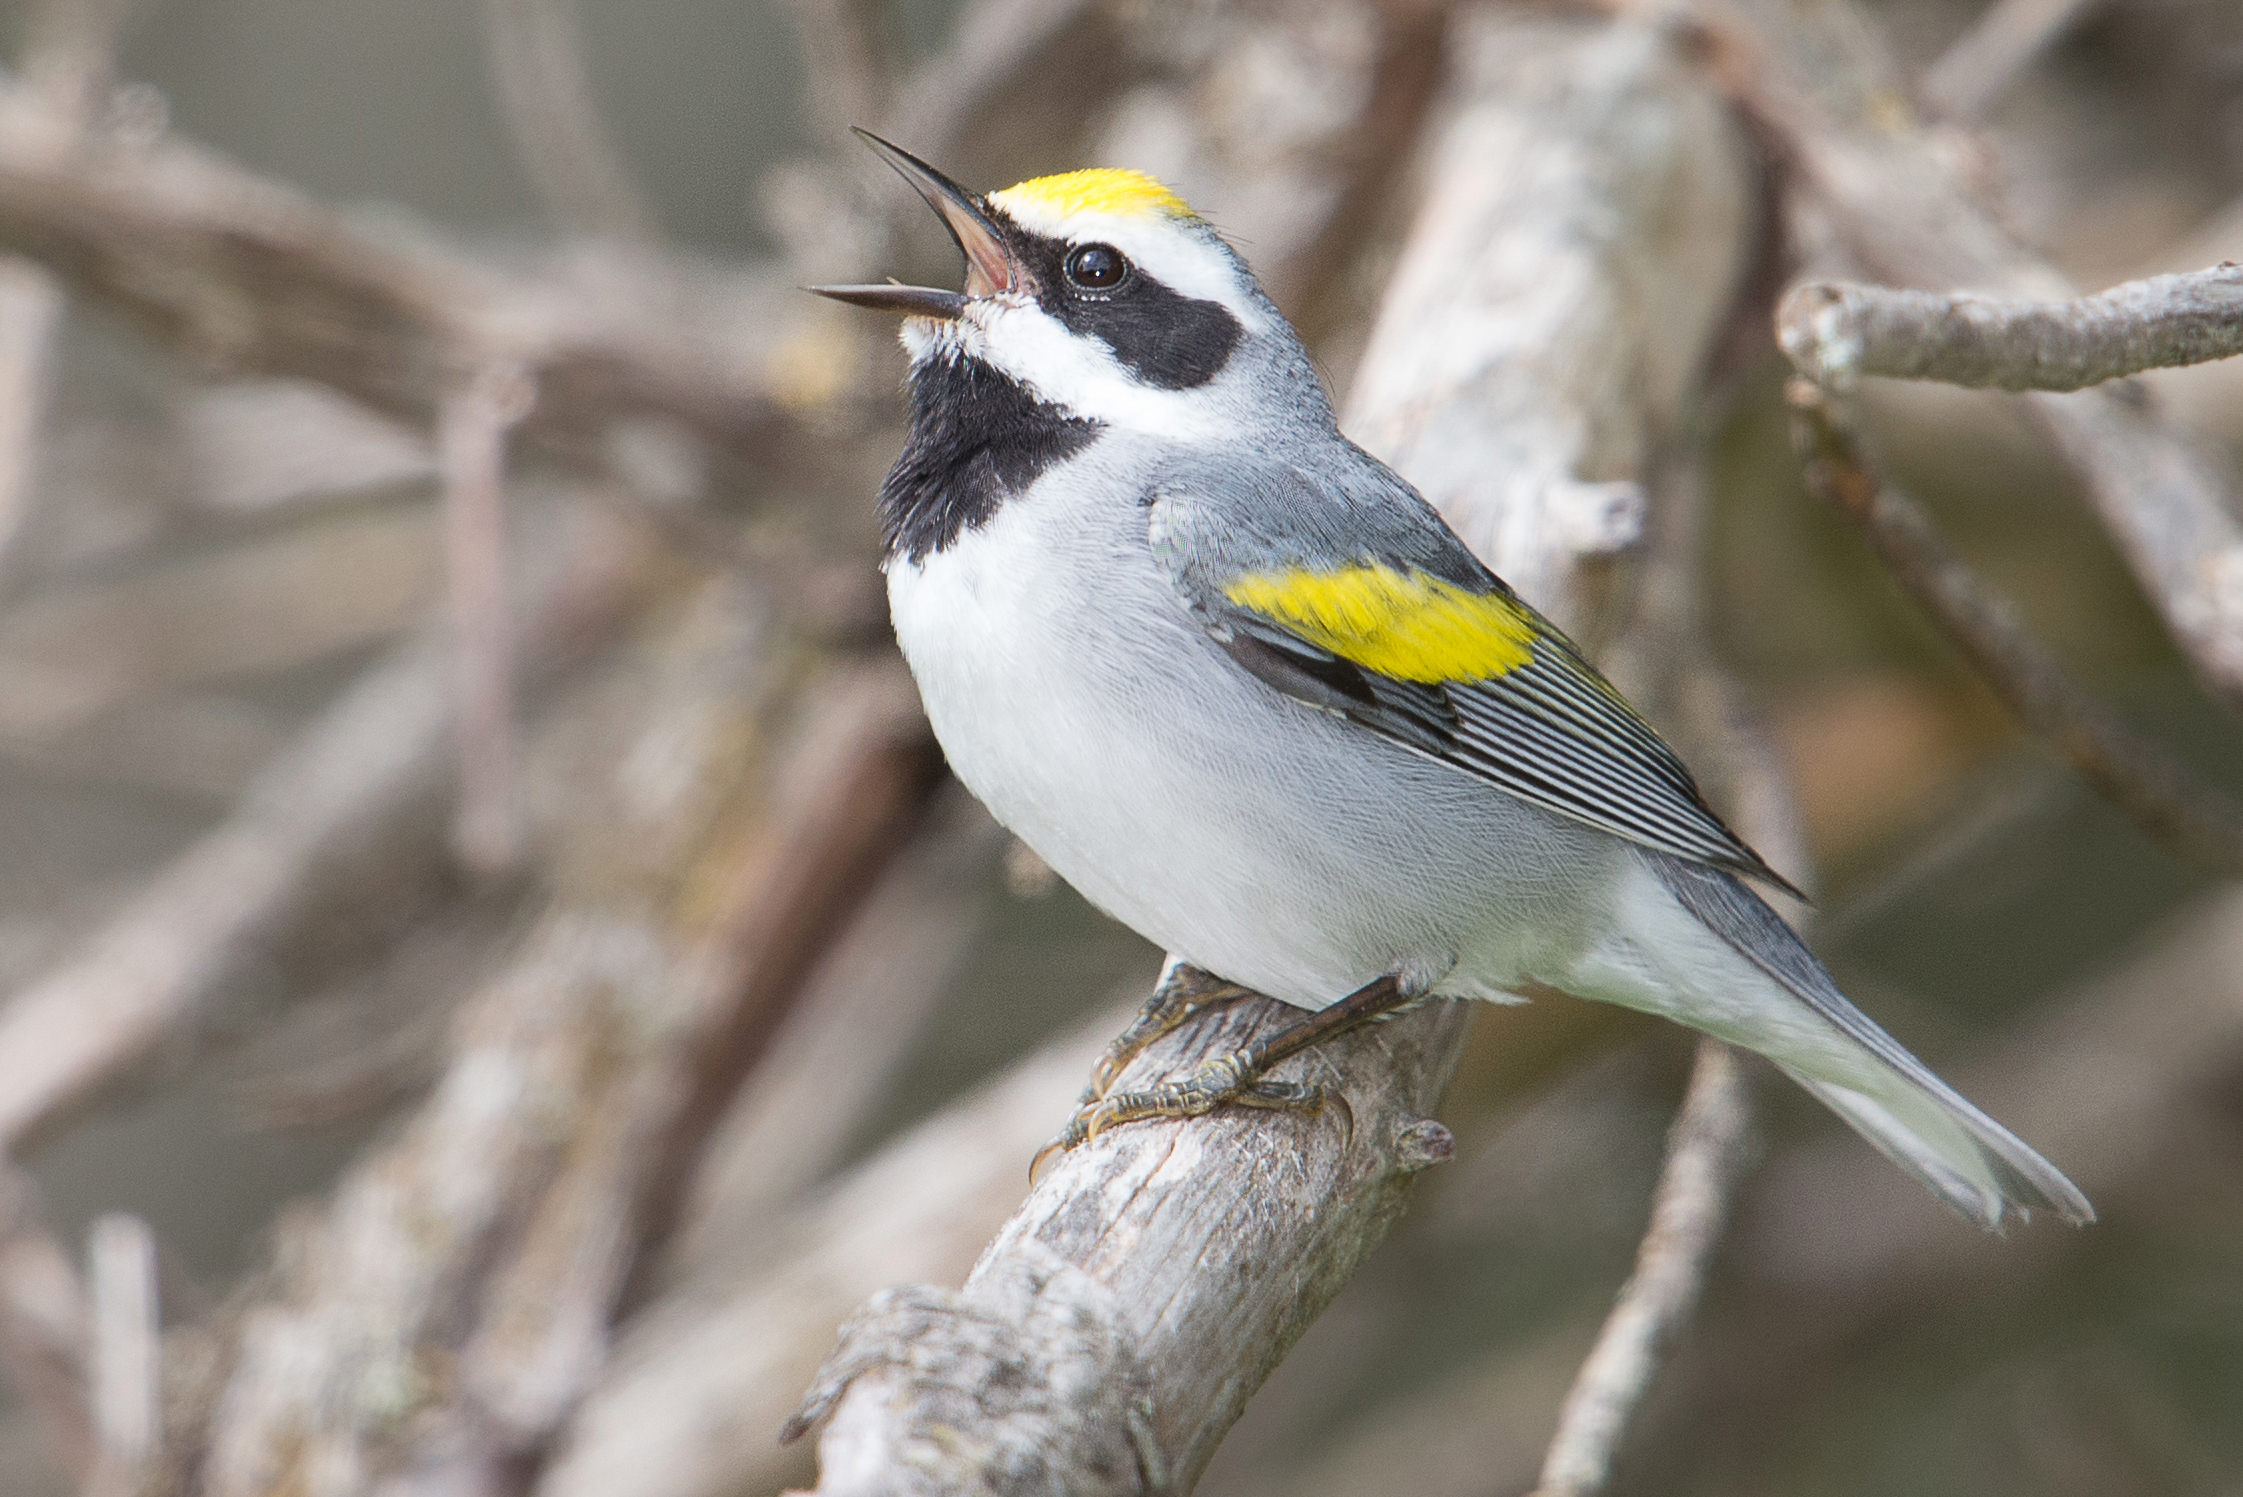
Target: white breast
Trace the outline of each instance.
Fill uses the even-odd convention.
[[[1441,990],[1489,996],[1535,964],[1534,946],[1568,938],[1573,910],[1604,851],[1602,843],[1465,775],[1277,694],[1239,669],[1202,632],[1152,558],[1138,516],[1071,504],[1056,475],[922,563],[894,560],[887,576],[896,632],[953,769],[994,814],[1094,903],[1183,959],[1303,1007],[1318,1007],[1391,970],[1446,978]]]

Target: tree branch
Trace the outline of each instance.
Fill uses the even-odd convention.
[[[2180,367],[2243,354],[2243,265],[2228,262],[2207,270],[2131,281],[2092,296],[2053,302],[1905,290],[1848,283],[1810,282],[1791,289],[1777,310],[1778,341],[1801,373],[1830,388],[1845,390],[1862,376],[1931,380],[1974,388],[2071,391],[2152,369]]]
[[[2106,0],[1997,0],[1924,73],[1920,87],[1925,100],[1950,118],[1968,122],[1981,118],[2034,59],[2101,8]]]
[[[1688,1091],[1673,1129],[1648,1228],[1639,1248],[1635,1267],[1568,1394],[1538,1482],[1537,1497],[1589,1497],[1606,1489],[1621,1440],[1644,1397],[1671,1341],[1696,1308],[1713,1250],[1725,1225],[1745,1154],[1750,1127],[1750,1088],[1739,1057],[1723,1043],[1705,1037],[1699,1041]]]
[[[509,275],[422,241],[375,237],[340,212],[176,140],[128,143],[100,137],[81,152],[58,156],[50,147],[45,113],[26,88],[0,88],[0,242],[43,263],[74,289],[123,310],[164,343],[220,370],[311,378],[386,412],[426,425],[462,375],[497,357],[517,362],[540,390],[524,433],[566,455],[597,455],[614,422],[633,416],[667,417],[722,451],[768,466],[786,454],[793,421],[766,384],[762,360],[789,327],[784,316],[739,316],[754,283],[690,285],[670,276],[657,285],[625,278],[612,266],[597,298],[557,274]]]
[[[482,10],[489,65],[507,132],[540,197],[564,230],[645,245],[659,238],[655,215],[637,189],[603,122],[597,105],[571,0],[483,0]]]
[[[0,1148],[11,1152],[98,1086],[132,1066],[186,1022],[218,983],[325,895],[370,873],[362,864],[397,854],[443,793],[449,723],[442,656],[422,640],[368,672],[267,767],[226,821],[189,847],[71,956],[0,1006]],[[533,550],[525,632],[548,664],[578,645],[586,618],[608,615],[627,593],[639,559],[613,528],[579,515],[552,528],[550,544]]]
[[[135,1497],[144,1487],[159,1455],[161,1435],[160,1341],[157,1295],[157,1253],[154,1235],[144,1220],[113,1212],[94,1222],[89,1246],[91,1321],[89,1372],[97,1440],[97,1464],[87,1484],[88,1497]]]
[[[514,643],[506,596],[505,466],[509,432],[527,413],[535,394],[519,369],[498,363],[473,372],[443,398],[438,416],[435,447],[440,472],[449,601],[448,630],[458,766],[458,803],[453,832],[454,850],[470,871],[489,878],[511,870],[522,856],[523,829],[514,769]]]
[[[1808,487],[1825,503],[1854,523],[1900,585],[2029,727],[2050,741],[2090,783],[2154,837],[2176,851],[2230,873],[2243,872],[2243,810],[2155,744],[2132,732],[2118,716],[2076,683],[2053,654],[2021,624],[2015,610],[1952,551],[1930,517],[1911,498],[1881,482],[1862,453],[1858,440],[1827,394],[1806,380],[1795,380],[1788,395]]]
[[[1983,188],[1938,137],[1905,114],[1905,81],[1868,20],[1850,0],[1686,0],[1699,22],[1713,65],[1757,124],[1797,190],[1787,195],[1791,234],[1824,275],[1867,277],[1899,285],[1975,286],[2000,295],[2049,299],[2071,294],[2060,275],[2020,246],[1982,202]],[[2030,397],[2032,413],[2080,477],[2100,517],[2177,644],[2209,686],[2232,701],[2243,701],[2243,513],[2233,478],[2158,417],[2110,390]],[[1614,0],[1625,8],[1653,0]]]

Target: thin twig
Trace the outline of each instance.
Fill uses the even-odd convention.
[[[53,343],[63,318],[64,298],[54,278],[35,262],[16,256],[0,257],[0,592],[21,576],[21,547],[34,502],[39,438],[47,404]]]
[[[96,1469],[87,1484],[88,1497],[129,1497],[140,1490],[161,1450],[160,1338],[157,1297],[157,1253],[154,1235],[144,1220],[132,1215],[111,1212],[93,1223],[89,1249],[92,1332],[89,1369],[98,1453]]]
[[[99,126],[111,102],[117,39],[135,0],[41,0],[28,7],[21,70],[34,95],[41,128],[50,133],[52,146],[61,153],[75,150]]]
[[[2035,58],[2104,6],[2105,0],[1998,0],[1924,72],[1920,90],[1927,103],[1954,120],[1969,122],[1981,118]]]
[[[805,66],[805,88],[813,118],[827,137],[840,141],[849,127],[883,119],[894,84],[889,63],[888,38],[881,33],[887,16],[877,0],[790,0]]]
[[[508,433],[528,412],[536,393],[519,368],[493,364],[477,371],[444,400],[437,422],[437,454],[442,477],[459,778],[454,844],[463,865],[479,875],[496,876],[514,867],[522,852],[523,828],[514,771],[512,625],[505,594],[505,462]]]
[[[656,216],[636,187],[600,116],[571,0],[484,0],[482,7],[489,64],[509,138],[542,199],[564,230],[649,245],[658,238]]]
[[[2068,392],[2156,368],[2180,367],[2243,354],[2243,266],[2230,261],[2206,270],[2131,281],[2097,294],[2064,301],[2039,301],[1824,282],[1800,284],[1786,296],[1777,313],[1779,342],[1800,372],[1830,388],[1845,389],[1862,376],[1931,380],[1969,387]]]
[[[1737,1055],[1720,1041],[1700,1039],[1688,1091],[1672,1132],[1648,1228],[1638,1250],[1636,1265],[1570,1390],[1541,1471],[1537,1497],[1589,1497],[1606,1489],[1622,1436],[1645,1396],[1673,1337],[1690,1318],[1701,1295],[1712,1252],[1722,1233],[1747,1149],[1751,1110],[1748,1078]]]
[[[2136,735],[2111,710],[2076,683],[2050,651],[2021,624],[2014,608],[1952,551],[1930,517],[1908,496],[1882,483],[1864,455],[1857,437],[1826,391],[1799,378],[1787,389],[1795,435],[1809,486],[1823,501],[1855,523],[1896,579],[2027,725],[2050,741],[2090,783],[2158,840],[2187,856],[2231,872],[2243,871],[2243,810],[2155,744]]]
[[[1902,71],[1878,38],[1878,28],[1852,0],[1681,0],[1694,15],[1707,55],[1796,189],[1785,198],[1789,232],[1828,269],[1894,284],[1972,286],[2017,297],[2060,298],[2069,292],[2058,272],[2023,249],[1984,202],[1985,185],[1938,133],[1918,126],[1895,106],[1905,87]],[[2113,390],[2090,390],[2067,396],[2029,396],[2032,412],[2079,473],[2096,510],[2175,641],[2205,682],[2232,702],[2243,702],[2243,509],[2231,468],[2207,459],[2173,426]]]
[[[0,257],[0,594],[21,579],[21,546],[35,498],[37,445],[47,405],[54,342],[62,321],[65,297],[50,272],[29,259]],[[60,158],[78,150],[110,104],[116,37],[131,0],[43,0],[29,8],[21,67],[27,81],[33,132],[45,132],[44,147]]]
[[[38,1416],[39,1426],[57,1463],[75,1482],[83,1482],[95,1467],[96,1455],[95,1416],[88,1397],[88,1293],[75,1261],[44,1221],[35,1184],[17,1165],[0,1158],[0,1364],[16,1394]]]

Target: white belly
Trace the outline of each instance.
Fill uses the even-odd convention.
[[[888,586],[897,635],[954,772],[1012,830],[1094,903],[1184,960],[1293,1004],[1317,1008],[1390,971],[1425,980],[1441,992],[1494,998],[1519,980],[1563,967],[1614,875],[1619,844],[1529,807],[1471,777],[1278,694],[1227,659],[1193,621],[1137,534],[1104,535],[1033,491],[922,564],[893,561]]]

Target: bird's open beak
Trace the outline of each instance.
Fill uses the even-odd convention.
[[[942,219],[967,261],[964,293],[897,284],[821,286],[806,288],[817,294],[860,307],[955,320],[970,300],[1012,290],[1021,282],[1021,271],[1004,245],[1001,233],[978,198],[924,161],[860,128],[854,132],[904,178]]]

